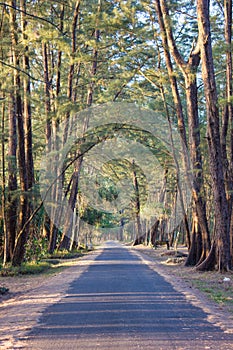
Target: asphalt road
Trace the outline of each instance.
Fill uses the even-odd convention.
[[[65,296],[57,303],[47,308],[39,320],[38,324],[29,334],[26,348],[33,350],[111,350],[115,349],[122,350],[140,349],[147,350],[171,349],[188,350],[201,349],[228,350],[233,349],[233,334],[224,333],[221,329],[207,321],[207,316],[202,309],[193,305],[187,301],[184,295],[178,292],[158,274],[147,266],[140,257],[128,249],[116,243],[108,242],[102,252],[90,264],[88,270],[71,284]]]

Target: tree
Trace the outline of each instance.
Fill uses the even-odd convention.
[[[23,106],[22,99],[20,91],[22,86],[21,83],[20,72],[16,69],[14,71],[14,86],[15,106],[15,110],[17,122],[18,153],[18,162],[19,170],[20,186],[21,192],[19,201],[20,203],[20,208],[19,208],[17,229],[20,230],[23,226],[26,220],[28,213],[28,199],[26,193],[28,190],[28,173],[24,170],[28,168],[26,166],[25,143],[24,121],[23,118]],[[20,64],[19,61],[18,43],[16,18],[13,9],[11,9],[10,12],[11,37],[12,39],[12,58],[14,67],[18,68]],[[12,265],[20,265],[24,257],[25,248],[28,232],[27,228],[22,235],[16,237],[12,260]],[[11,3],[12,8],[16,8],[16,1],[13,0]]]
[[[158,18],[162,39],[167,68],[169,75],[174,101],[176,108],[179,128],[184,147],[184,160],[187,174],[190,174],[191,169],[186,155],[188,148],[190,153],[192,166],[192,179],[190,176],[189,180],[192,190],[195,204],[194,213],[195,221],[198,220],[198,224],[193,226],[192,235],[193,235],[192,244],[188,261],[192,266],[205,258],[210,249],[210,236],[207,221],[205,200],[203,194],[203,178],[202,159],[200,149],[200,132],[198,110],[197,81],[196,75],[200,60],[200,51],[198,41],[196,47],[192,47],[187,61],[184,60],[176,45],[173,35],[168,8],[166,1],[161,1],[156,1],[156,10]],[[188,120],[189,140],[189,148],[187,143],[182,104],[173,69],[170,55],[172,55],[176,63],[184,77]],[[201,242],[198,238],[200,233],[198,226],[200,225],[202,236]],[[200,241],[202,246],[202,255],[196,254],[201,251],[199,245]]]
[[[207,136],[209,153],[210,169],[211,178],[212,178],[214,198],[215,222],[215,233],[211,251],[206,260],[198,266],[198,270],[202,270],[214,268],[216,264],[219,271],[228,271],[231,267],[230,247],[229,224],[229,213],[225,190],[220,137],[219,117],[217,88],[215,79],[214,64],[213,60],[212,47],[210,23],[210,16],[209,12],[210,2],[202,0],[197,0],[198,29],[199,31],[199,42],[201,55],[202,71],[202,76],[204,87],[206,101],[207,121]]]

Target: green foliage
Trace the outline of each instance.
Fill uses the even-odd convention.
[[[25,261],[29,262],[34,261],[38,262],[39,261],[47,254],[47,248],[48,244],[47,239],[42,236],[39,234],[32,234],[26,245]]]
[[[66,266],[65,261],[67,260],[76,259],[82,256],[87,251],[84,249],[78,249],[71,252],[66,250],[60,251],[56,251],[52,254],[47,254],[47,253],[42,256],[40,261],[38,260],[38,256],[36,256],[36,260],[32,261],[25,261],[22,265],[18,267],[14,267],[9,264],[3,268],[0,264],[0,276],[5,277],[11,276],[28,275],[34,275],[44,273],[48,273],[59,269]]]
[[[56,262],[56,258],[58,263],[60,261],[57,259],[71,259],[81,257],[83,254],[83,250],[78,250],[80,249],[70,251],[63,249],[62,251],[56,250],[52,254],[48,254],[44,257],[48,263],[48,261],[51,261],[52,263]]]
[[[24,263],[19,267],[15,267],[11,266],[5,267],[0,270],[0,275],[3,277],[11,276],[24,275],[30,275],[42,273],[48,271],[51,266],[52,265],[47,262],[26,262],[28,263]]]
[[[87,206],[84,211],[83,215],[81,217],[82,220],[88,223],[88,224],[98,228],[110,228],[115,227],[119,224],[119,220],[111,213],[106,212],[97,210],[97,209]]]
[[[202,291],[207,294],[208,297],[212,300],[219,304],[223,304],[225,305],[232,304],[233,302],[232,294],[233,288],[232,281],[226,282],[223,281],[224,277],[222,275],[222,278],[217,280],[209,279],[207,274],[203,274],[198,280],[198,278],[193,280],[194,285],[196,286]]]

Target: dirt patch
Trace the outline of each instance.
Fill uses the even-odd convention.
[[[0,303],[7,300],[12,298],[16,298],[23,294],[27,293],[41,286],[48,281],[48,276],[46,275],[37,275],[35,276],[22,276],[4,277],[0,277],[0,286],[8,289],[10,290],[6,293],[0,296]],[[54,272],[53,276],[57,274],[55,273]]]

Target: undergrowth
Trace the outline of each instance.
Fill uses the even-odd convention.
[[[61,251],[56,251],[52,254],[48,254],[43,257],[40,261],[36,260],[32,261],[26,261],[19,266],[14,266],[10,265],[4,266],[0,265],[0,276],[5,277],[9,276],[30,275],[34,275],[44,273],[51,271],[54,272],[54,268],[61,268],[65,266],[64,261],[67,260],[75,259],[82,256],[87,250],[77,250],[70,252],[65,250]]]

